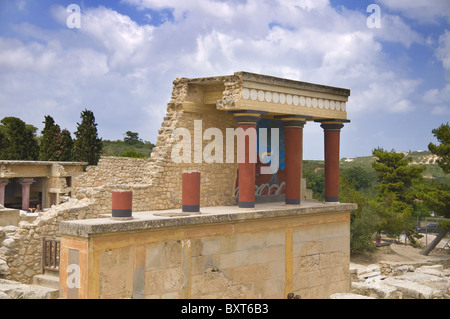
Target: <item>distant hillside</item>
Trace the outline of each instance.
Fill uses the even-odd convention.
[[[152,150],[155,145],[150,142],[146,141],[138,141],[128,142],[119,140],[115,141],[105,140],[103,142],[103,147],[102,156],[109,156],[128,157],[145,158],[149,158]]]
[[[423,178],[434,179],[439,183],[450,185],[450,174],[445,174],[442,169],[438,166],[436,162],[438,158],[429,151],[411,151],[409,152],[402,152],[407,156],[412,158],[410,165],[424,165],[428,168],[423,173]],[[373,174],[372,162],[376,159],[372,156],[361,156],[363,157],[342,158],[340,164],[340,168],[344,169],[358,166]],[[304,169],[313,169],[315,170],[323,168],[323,161],[314,161],[304,160]]]

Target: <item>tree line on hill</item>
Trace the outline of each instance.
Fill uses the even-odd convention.
[[[44,116],[44,127],[39,137],[36,133],[38,129],[32,125],[27,124],[17,117],[5,117],[0,122],[0,160],[70,161],[86,162],[90,165],[97,165],[101,156],[119,156],[141,158],[149,157],[152,150],[155,145],[149,142],[139,139],[139,134],[131,131],[126,132],[123,141],[119,140],[115,141],[103,140],[98,137],[97,125],[93,111],[85,109],[80,114],[81,122],[77,124],[77,130],[74,132],[75,138],[72,138],[71,133],[66,129],[62,129],[54,120],[50,115]]]
[[[102,140],[98,137],[97,126],[93,112],[86,109],[81,112],[81,123],[77,123],[77,129],[75,133],[75,139],[72,139],[70,132],[66,129],[61,130],[60,126],[56,124],[53,118],[48,115],[44,117],[44,127],[39,138],[36,135],[37,128],[27,124],[17,117],[5,117],[0,122],[0,159],[7,160],[29,160],[52,161],[73,161],[88,162],[90,166],[97,164],[99,160],[102,148]]]

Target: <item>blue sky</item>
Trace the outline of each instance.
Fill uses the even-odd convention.
[[[155,142],[171,93],[173,80],[178,77],[199,77],[231,74],[237,71],[246,71],[351,89],[347,110],[350,121],[341,131],[341,157],[367,156],[377,147],[395,151],[426,150],[428,143],[436,141],[430,130],[450,120],[450,0],[281,0],[277,1],[245,0],[220,1],[216,0],[140,0],[100,1],[0,0],[0,119],[6,116],[16,116],[42,130],[45,115],[51,115],[60,126],[74,132],[82,110],[86,108],[94,111],[102,139],[121,140],[127,130],[138,132],[142,139]],[[304,129],[304,159],[323,159],[323,131],[317,123],[307,123]],[[68,28],[66,9],[72,3],[81,7],[80,28]],[[371,13],[365,11],[371,3],[380,6],[381,28],[369,28],[367,22]]]

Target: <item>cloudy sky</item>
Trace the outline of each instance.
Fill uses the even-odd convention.
[[[239,0],[123,0],[111,1],[77,0],[61,1],[39,0],[0,0],[0,118],[14,116],[43,130],[44,115],[51,115],[60,126],[74,132],[82,110],[86,108],[94,111],[100,137],[111,140],[122,139],[128,130],[139,133],[140,138],[155,142],[171,93],[173,80],[178,77],[200,77],[232,74],[237,71],[246,71],[350,89],[352,93],[346,106],[350,123],[343,128],[341,135],[341,157],[370,155],[375,147],[398,151],[427,150],[428,143],[436,141],[430,130],[450,120],[450,0]],[[304,130],[304,159],[323,159],[323,132],[318,123],[308,123]],[[81,7],[79,29],[70,18],[67,9],[72,3]],[[379,26],[373,11],[366,12],[370,4],[378,4],[380,20]]]

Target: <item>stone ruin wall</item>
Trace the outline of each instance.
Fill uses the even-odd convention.
[[[122,157],[102,157],[97,166],[88,166],[85,173],[77,177],[74,181],[75,188],[84,188],[99,187],[105,185],[141,184],[143,182],[145,167],[146,169],[147,160],[141,159]]]
[[[0,227],[0,278],[31,284],[34,275],[41,274],[42,238],[55,239],[59,237],[59,221],[64,220],[96,218],[111,213],[111,192],[116,189],[133,190],[133,212],[178,208],[181,208],[181,173],[186,170],[199,170],[201,174],[201,206],[233,205],[235,184],[237,173],[237,163],[223,164],[192,163],[183,163],[177,164],[172,162],[171,155],[172,147],[179,142],[172,137],[173,130],[178,127],[189,128],[191,135],[191,149],[193,155],[194,127],[194,120],[202,120],[203,130],[213,126],[222,130],[225,139],[225,128],[236,128],[236,123],[231,115],[212,109],[211,113],[184,113],[181,103],[188,93],[187,79],[176,79],[174,83],[171,101],[167,104],[167,112],[161,125],[156,145],[149,159],[102,157],[97,166],[88,167],[85,173],[74,180],[74,193],[68,202],[54,206],[42,213],[33,222],[21,221],[18,226]],[[235,86],[231,80],[225,83],[226,91]],[[203,141],[204,148],[210,141]],[[232,89],[227,93],[236,94]]]
[[[56,239],[59,235],[59,221],[64,220],[91,218],[98,217],[97,213],[89,200],[85,199],[80,201],[76,200],[71,200],[68,202],[60,205],[54,206],[48,211],[36,218],[34,222],[21,221],[18,226],[6,226],[0,229],[0,278],[17,281],[24,283],[31,283],[34,275],[42,273],[41,267],[42,243],[42,238]]]

